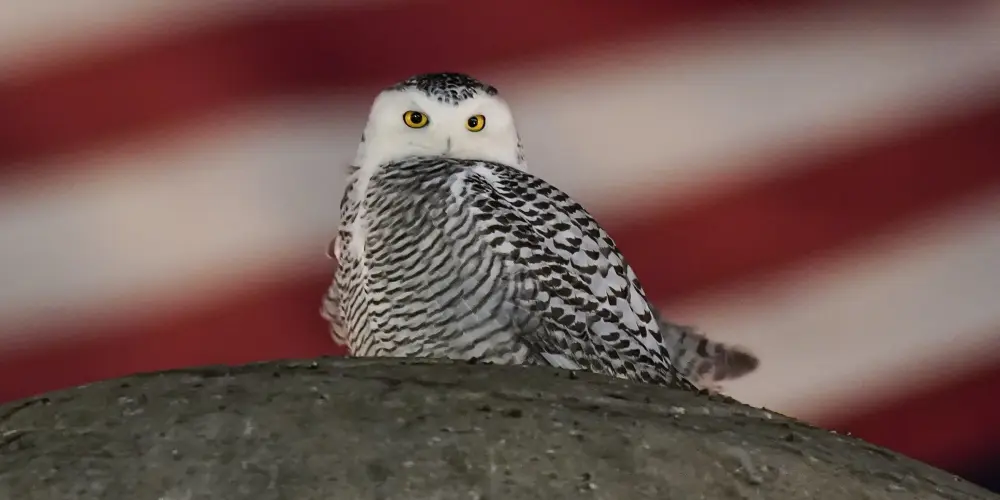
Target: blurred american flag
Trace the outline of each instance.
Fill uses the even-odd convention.
[[[1000,3],[993,1],[756,1],[649,2],[598,0],[471,2],[454,1],[72,0],[45,2],[0,1],[0,141],[0,401],[137,371],[337,353],[317,312],[333,270],[323,252],[336,227],[345,165],[352,158],[370,101],[379,89],[415,72],[463,71],[495,84],[513,106],[532,168],[594,211],[635,266],[650,296],[676,321],[696,324],[716,338],[749,346],[764,360],[758,373],[727,386],[734,397],[874,441],[1000,488],[1000,145]]]

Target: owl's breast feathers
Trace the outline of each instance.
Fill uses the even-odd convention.
[[[563,192],[531,174],[497,163],[443,158],[416,158],[380,167],[372,176],[363,197],[370,229],[369,238],[409,239],[411,253],[425,247],[447,252],[461,263],[452,269],[456,285],[502,298],[510,309],[499,323],[518,329],[515,336],[537,359],[556,366],[588,370],[655,383],[678,383],[690,388],[690,383],[674,369],[658,325],[638,279],[606,232],[584,208]],[[477,295],[470,298],[481,303],[458,304],[480,319],[506,309]],[[369,260],[369,270],[377,276],[403,256],[385,256],[380,262]],[[404,300],[421,294],[413,290],[394,299]],[[382,245],[376,241],[369,241],[372,250]],[[488,280],[488,292],[478,285]]]

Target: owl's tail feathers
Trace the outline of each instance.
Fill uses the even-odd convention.
[[[720,382],[737,379],[756,371],[760,363],[759,358],[747,348],[711,340],[691,327],[673,324],[658,317],[661,332],[672,362],[680,374],[702,388],[712,391],[718,391]]]

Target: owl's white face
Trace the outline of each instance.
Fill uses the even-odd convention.
[[[366,170],[411,156],[443,156],[452,158],[493,161],[526,170],[520,150],[520,143],[510,108],[504,100],[495,94],[473,91],[471,96],[460,100],[445,101],[416,88],[391,88],[382,92],[374,101],[354,165]]]

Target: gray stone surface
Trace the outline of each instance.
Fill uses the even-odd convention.
[[[267,363],[234,368],[216,367],[135,376],[67,390],[0,407],[0,499],[193,499],[762,499],[994,499],[999,498],[954,476],[855,439],[824,431],[716,396],[710,397],[590,375],[533,367],[509,367],[413,361],[326,359],[316,361]]]

